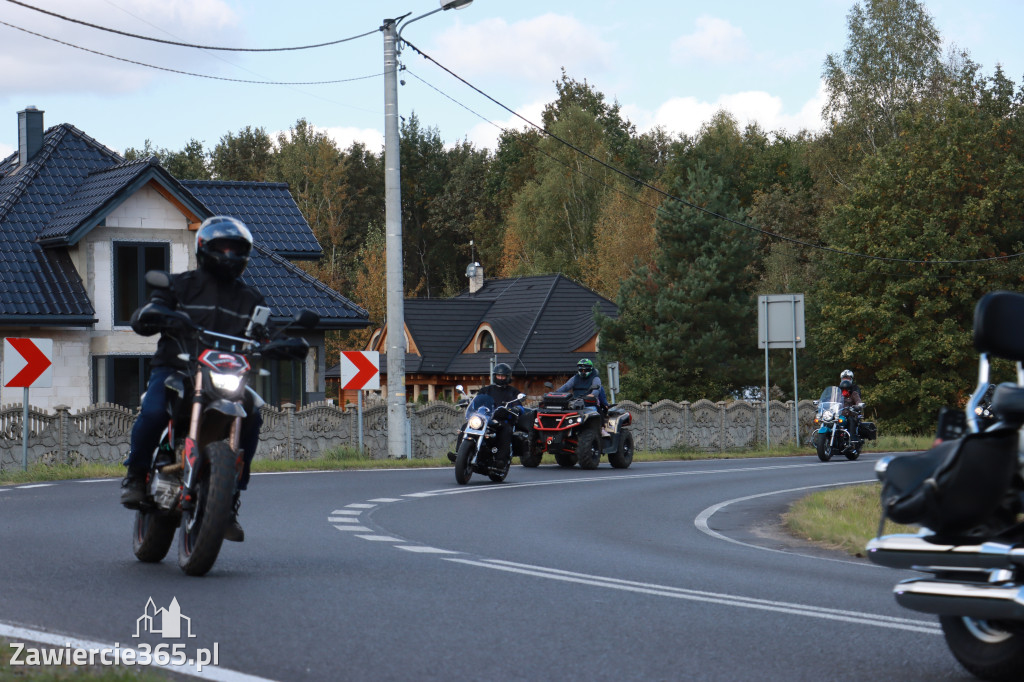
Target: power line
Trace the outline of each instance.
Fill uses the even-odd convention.
[[[194,73],[145,63],[97,51],[44,35],[0,20],[0,24],[56,43],[97,55],[135,65],[177,74],[216,80],[250,84],[273,85],[317,85],[336,84],[381,77],[383,73],[374,74],[344,79],[320,81],[266,81],[239,79]]]
[[[786,236],[722,215],[667,192],[600,159],[537,124],[532,122],[451,70],[403,38],[402,42],[423,58],[432,63],[482,96],[544,134],[587,158],[616,173],[669,199],[718,219],[758,233],[768,237],[836,254],[869,260],[906,264],[937,265],[956,265],[1009,260],[1024,257],[1024,252],[984,258],[953,260],[921,260],[896,258],[851,252]]]
[[[336,45],[380,32],[378,28],[364,33],[333,41],[301,46],[273,48],[246,48],[200,45],[161,39],[132,33],[94,24],[30,5],[19,0],[7,0],[7,2],[66,21],[103,31],[141,40],[176,46],[207,50],[231,51],[240,52],[275,52],[304,50]]]

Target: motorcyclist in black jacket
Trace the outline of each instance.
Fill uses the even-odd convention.
[[[515,400],[519,396],[519,391],[511,385],[511,367],[504,363],[499,363],[493,369],[493,382],[479,390],[476,395],[489,395],[494,401],[496,407],[503,405]],[[499,455],[503,461],[512,457],[511,445],[514,428],[514,424],[503,421],[498,432],[497,446]]]
[[[149,300],[187,313],[193,323],[208,330],[233,336],[243,337],[255,307],[264,304],[264,297],[259,291],[241,281],[240,277],[247,266],[253,242],[251,233],[242,221],[227,216],[213,216],[203,221],[196,234],[195,245],[198,268],[172,275],[170,289],[155,289]],[[128,508],[137,508],[145,496],[144,486],[152,455],[167,423],[165,379],[175,371],[186,368],[186,364],[176,356],[181,352],[179,342],[162,332],[152,361],[149,382],[132,430],[129,454],[125,463],[128,472],[122,483],[121,503]],[[258,409],[246,406],[247,416],[242,423],[240,446],[244,453],[243,471],[235,493],[234,512],[224,539],[239,542],[244,540],[244,532],[237,520],[240,492],[246,489],[250,474],[250,467],[258,442],[262,418]],[[137,310],[132,319],[132,329],[147,337],[159,331],[139,323]]]

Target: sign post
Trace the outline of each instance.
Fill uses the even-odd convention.
[[[774,348],[791,348],[793,360],[794,402],[794,429],[796,444],[800,446],[799,419],[799,405],[797,379],[796,348],[806,348],[806,338],[804,320],[804,294],[799,294],[759,295],[758,315],[758,347],[765,349],[765,395],[766,417],[766,443],[770,448],[770,411],[768,350]]]
[[[28,459],[29,387],[48,388],[52,387],[52,339],[5,338],[3,346],[3,387],[8,388],[23,388],[23,469],[27,470]]]
[[[619,362],[614,362],[607,363],[607,367],[609,383],[609,390],[610,394],[609,401],[611,403],[615,403],[615,395],[619,390]]]
[[[358,446],[361,455],[363,451],[363,390],[376,390],[380,389],[379,360],[379,351],[342,351],[340,358],[340,375],[342,390],[357,390]]]

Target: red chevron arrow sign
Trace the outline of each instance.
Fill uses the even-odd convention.
[[[3,346],[3,387],[8,388],[52,388],[52,339],[5,338]]]
[[[340,373],[341,385],[343,390],[376,390],[380,388],[379,362],[379,351],[341,351]]]

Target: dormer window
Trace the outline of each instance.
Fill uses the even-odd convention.
[[[489,330],[484,329],[478,334],[476,348],[476,352],[480,352],[493,353],[495,348],[495,343],[493,335]]]

